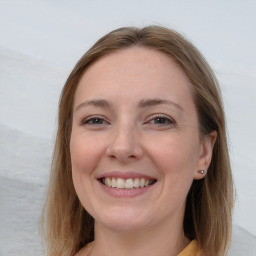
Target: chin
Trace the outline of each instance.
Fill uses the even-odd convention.
[[[98,223],[111,230],[119,232],[130,232],[139,230],[146,226],[150,223],[148,216],[140,212],[131,210],[123,209],[115,209],[116,213],[114,215],[113,212],[109,214],[105,213],[104,216],[98,217],[100,218],[95,218],[95,224]]]

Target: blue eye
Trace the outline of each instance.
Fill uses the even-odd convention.
[[[172,119],[165,117],[158,116],[154,118],[149,121],[149,123],[159,125],[166,125],[175,124],[175,123]]]
[[[170,122],[170,120],[166,118],[160,117],[158,117],[152,120],[153,121],[157,124],[169,124]]]
[[[100,125],[108,123],[104,120],[104,119],[96,117],[92,117],[94,118],[90,118],[83,121],[83,125]]]

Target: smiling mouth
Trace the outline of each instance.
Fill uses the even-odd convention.
[[[137,189],[150,186],[156,183],[156,181],[155,179],[137,178],[127,178],[127,179],[111,177],[103,177],[105,178],[100,178],[99,181],[106,186],[111,188],[122,189]]]

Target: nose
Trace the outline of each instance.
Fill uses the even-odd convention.
[[[143,151],[140,142],[140,137],[137,131],[135,126],[119,125],[120,126],[113,128],[113,132],[111,135],[111,139],[107,148],[106,153],[107,156],[115,159],[121,162],[127,162],[133,160],[137,160],[141,158],[143,154]]]

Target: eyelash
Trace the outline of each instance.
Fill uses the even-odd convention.
[[[176,123],[172,118],[164,116],[158,115],[156,115],[148,121],[147,121],[143,124],[155,124],[159,126],[172,125],[176,125]],[[82,125],[100,125],[109,124],[104,118],[96,116],[92,117],[89,117],[82,121],[81,124]],[[160,122],[160,123],[155,122],[158,120],[159,121],[164,121],[164,123]],[[155,121],[154,122],[154,123],[151,122]]]
[[[83,120],[81,124],[84,125],[102,125],[106,123],[107,124],[108,122],[103,119],[105,118],[94,116],[96,117],[91,117],[87,118],[84,120]],[[100,122],[100,123],[97,122],[101,121]]]
[[[174,120],[169,117],[158,115],[160,116],[156,116],[152,118],[148,121],[145,123],[150,123],[151,125],[152,121],[161,120],[165,122],[166,123],[153,123],[159,125],[159,126],[170,125],[174,125],[177,123]]]

